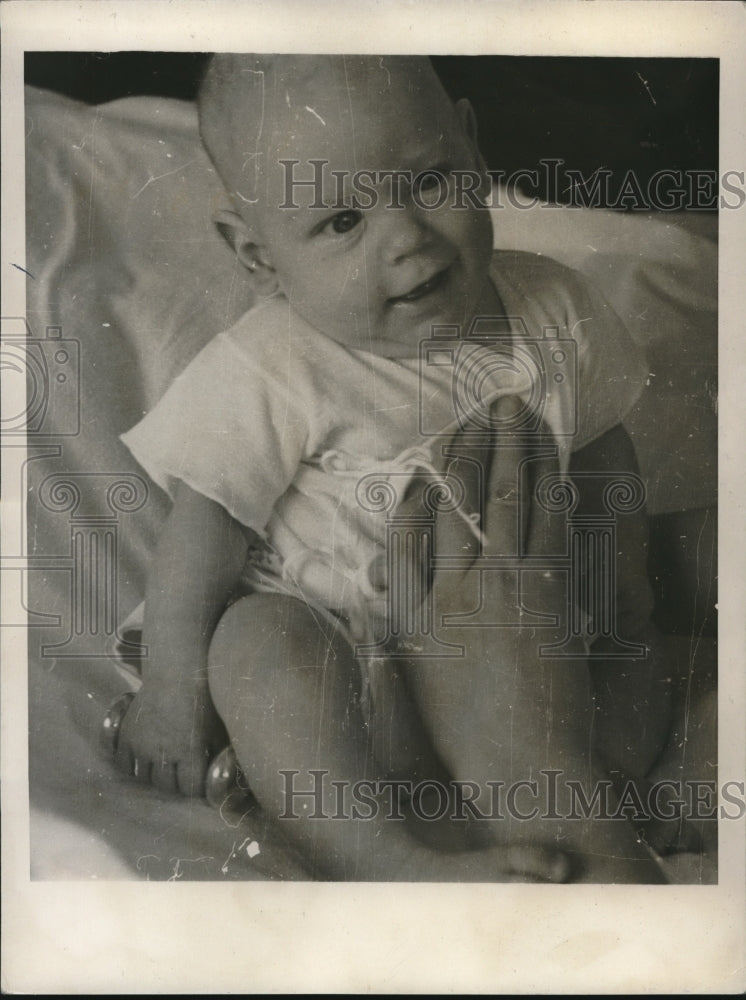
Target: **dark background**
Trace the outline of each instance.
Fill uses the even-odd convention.
[[[535,169],[542,159],[556,158],[564,161],[563,169],[579,170],[588,179],[600,167],[614,171],[609,190],[614,203],[626,171],[632,170],[643,192],[650,178],[659,170],[718,172],[718,124],[719,62],[714,59],[667,59],[494,56],[439,56],[432,60],[452,98],[469,97],[475,109],[480,129],[480,146],[491,170],[510,175],[514,170]],[[56,91],[90,103],[100,103],[121,97],[145,94],[194,99],[207,54],[134,52],[99,53],[26,53],[26,82]],[[541,169],[538,187],[523,183],[523,189],[549,200],[564,200],[562,191],[549,190]]]

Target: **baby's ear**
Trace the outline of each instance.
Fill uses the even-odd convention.
[[[269,296],[278,290],[277,275],[269,260],[265,248],[257,241],[254,233],[241,215],[231,210],[221,210],[215,215],[213,220],[218,231],[232,249],[239,260],[251,275],[255,291],[262,296]]]
[[[463,98],[457,101],[455,105],[456,111],[463,127],[466,133],[473,143],[476,145],[477,141],[477,123],[475,114],[469,99]]]
[[[476,115],[469,100],[465,98],[457,100],[455,105],[456,111],[466,134],[471,142],[478,161],[479,168],[482,172],[486,172],[486,164],[479,149],[478,140],[478,132]]]

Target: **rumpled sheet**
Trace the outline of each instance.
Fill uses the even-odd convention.
[[[212,226],[212,214],[226,203],[224,192],[199,144],[193,106],[161,98],[131,98],[92,108],[48,92],[26,91],[28,324],[49,366],[50,405],[33,426],[22,488],[28,490],[26,546],[19,553],[28,557],[30,775],[32,874],[35,878],[254,879],[307,877],[302,865],[256,809],[220,810],[141,787],[116,772],[100,737],[102,719],[112,700],[126,688],[110,657],[112,633],[142,598],[148,560],[168,503],[117,439],[151,407],[169,381],[213,335],[233,322],[252,302],[242,271]],[[629,422],[654,513],[706,506],[715,502],[716,231],[709,217],[627,216],[590,210],[494,208],[496,246],[540,251],[582,270],[600,285],[649,359],[649,384]],[[110,539],[111,584],[106,609],[92,607],[74,588],[75,545],[100,531]],[[22,319],[10,320],[13,335],[23,336]]]

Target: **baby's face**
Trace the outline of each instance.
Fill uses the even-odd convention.
[[[297,312],[320,331],[347,346],[389,356],[417,356],[419,342],[431,335],[432,324],[468,324],[486,293],[493,234],[488,211],[469,206],[469,199],[458,194],[457,184],[472,186],[482,165],[470,127],[468,105],[455,108],[428,75],[409,80],[399,68],[388,69],[384,62],[359,73],[353,89],[337,86],[322,72],[299,92],[287,91],[283,97],[288,110],[266,146],[267,153],[255,193],[258,198],[256,217],[261,242],[281,288]],[[473,180],[459,181],[453,171],[468,171]],[[319,186],[297,184],[318,177]],[[397,181],[385,172],[405,171]],[[423,177],[428,169],[438,174]]]

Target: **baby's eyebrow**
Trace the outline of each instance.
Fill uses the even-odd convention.
[[[419,173],[424,173],[429,172],[446,174],[452,169],[452,163],[446,159],[442,159],[435,163],[425,166],[416,172]]]
[[[294,212],[323,211],[328,217],[336,213],[352,210],[361,211],[374,207],[383,198],[387,207],[404,209],[404,200],[429,177],[444,176],[451,173],[454,163],[447,151],[433,143],[427,146],[422,143],[405,153],[404,163],[394,168],[380,166],[376,169],[363,168],[355,170],[335,168],[332,162],[325,159],[310,159],[305,163],[296,158],[280,159],[279,164],[283,167],[285,197],[279,207]],[[306,105],[308,112],[321,119],[316,110]],[[301,204],[295,201],[296,196],[302,193]]]

